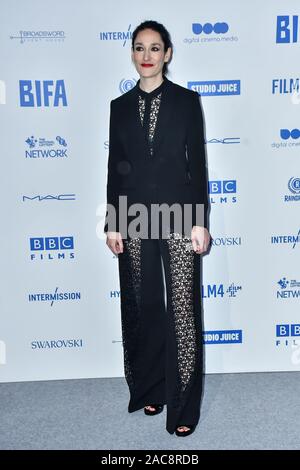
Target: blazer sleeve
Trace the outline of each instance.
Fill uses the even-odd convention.
[[[110,104],[109,142],[109,152],[107,168],[106,205],[106,216],[104,228],[104,232],[111,231],[119,232],[119,197],[120,175],[118,171],[118,163],[120,159],[121,147],[118,137],[116,117],[117,117],[114,100],[112,100]],[[111,211],[108,207],[108,205],[114,206],[115,212]]]
[[[204,214],[203,226],[207,228],[208,226],[208,184],[205,151],[205,146],[203,122],[203,116],[198,93],[194,92],[190,106],[189,118],[187,136],[187,154],[193,193],[193,200],[198,204],[203,204],[204,208]]]

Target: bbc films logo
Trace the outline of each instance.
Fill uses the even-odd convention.
[[[293,345],[298,346],[300,342],[300,324],[277,324],[276,327],[276,346],[289,346]]]
[[[220,203],[220,204],[233,203],[237,202],[236,192],[237,193],[237,180],[215,180],[213,181],[209,181],[208,186],[208,191],[210,196],[210,200],[211,204]]]
[[[276,43],[281,44],[289,44],[298,42],[299,24],[299,17],[296,15],[281,15],[277,17],[276,30]]]
[[[6,345],[4,341],[2,340],[0,340],[0,366],[6,364]]]
[[[30,238],[30,252],[31,250],[30,259],[32,261],[44,261],[63,260],[74,259],[75,255],[74,250],[74,240],[73,236],[64,236],[58,237],[52,236],[54,237],[34,237]]]

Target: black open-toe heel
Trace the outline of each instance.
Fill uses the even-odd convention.
[[[160,404],[150,404],[146,406],[150,406],[151,408],[155,408],[154,412],[145,408],[144,409],[144,413],[147,415],[156,415],[162,412],[164,407],[164,405]]]
[[[196,425],[191,425],[185,424],[187,425],[181,425],[177,426],[176,431],[175,429],[175,434],[180,437],[184,437],[189,435],[193,433],[196,427]],[[178,431],[178,428],[183,427],[183,426],[189,428],[189,430],[183,431]]]

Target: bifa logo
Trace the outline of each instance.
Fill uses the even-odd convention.
[[[0,80],[0,104],[6,104],[6,86],[4,80]]]
[[[298,43],[298,16],[296,15],[291,16],[287,15],[282,16],[277,16],[276,39],[276,43]]]
[[[52,106],[55,107],[63,106],[67,106],[67,102],[66,91],[65,87],[64,80],[59,80],[55,81],[51,80],[46,80],[42,81],[38,80],[33,81],[31,80],[19,80],[20,106],[23,107],[48,107]]]
[[[0,365],[5,365],[6,363],[6,345],[4,341],[0,340]]]

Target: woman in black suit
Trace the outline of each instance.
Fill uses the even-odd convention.
[[[108,163],[107,194],[107,212],[104,230],[107,234],[107,245],[118,258],[125,376],[130,390],[129,413],[143,408],[146,415],[159,414],[167,404],[167,431],[178,436],[187,436],[193,432],[199,420],[203,369],[201,303],[200,254],[208,250],[210,239],[207,224],[208,201],[202,113],[198,94],[166,79],[167,65],[172,55],[172,45],[169,34],[163,25],[154,21],[145,21],[136,28],[132,36],[132,59],[140,78],[135,87],[123,95],[111,101],[110,120],[110,143]],[[168,216],[155,218],[151,210],[161,204],[170,209]],[[127,208],[137,209],[140,215],[145,210],[142,217],[137,217],[135,212],[127,212]],[[127,199],[126,210],[121,201]]]

